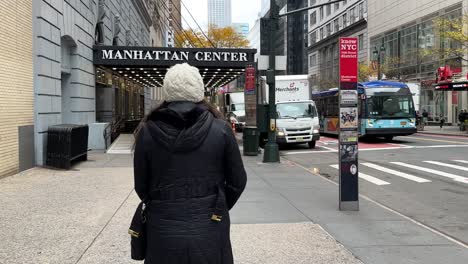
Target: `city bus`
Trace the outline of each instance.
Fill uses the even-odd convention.
[[[390,142],[396,136],[404,136],[416,133],[416,116],[412,93],[407,85],[403,83],[384,81],[373,81],[358,84],[358,113],[359,119],[358,126],[359,136],[364,137],[383,137]],[[319,115],[320,127],[321,134],[333,134],[337,135],[339,132],[339,120],[340,116],[339,109],[339,91],[336,87],[332,89],[312,94],[312,99],[315,101]]]

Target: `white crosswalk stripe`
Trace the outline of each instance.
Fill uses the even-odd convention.
[[[464,171],[468,171],[468,168],[466,167],[456,165],[452,164],[445,163],[434,161],[423,161],[423,162],[432,164],[442,166],[451,168]]]
[[[431,181],[426,179],[409,174],[391,169],[375,164],[371,163],[360,163],[363,165],[374,169],[400,177],[413,181],[420,183],[424,183],[431,182]]]
[[[372,183],[380,186],[381,185],[389,185],[390,183],[379,179],[375,177],[371,176],[361,172],[359,172],[359,177],[364,180],[368,181]],[[336,169],[339,169],[339,165],[329,165],[332,167]]]
[[[468,161],[464,160],[452,160],[456,162],[468,164]]]
[[[416,170],[422,171],[426,172],[445,177],[452,179],[458,182],[467,183],[468,185],[468,178],[453,174],[440,171],[427,168],[419,166],[409,164],[401,162],[391,162],[389,163],[393,164],[409,168]]]

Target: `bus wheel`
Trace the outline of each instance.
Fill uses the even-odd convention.
[[[392,141],[393,140],[393,136],[385,136],[385,140],[388,141]]]
[[[311,149],[315,148],[316,144],[316,141],[312,141],[308,142],[308,145],[310,149]]]

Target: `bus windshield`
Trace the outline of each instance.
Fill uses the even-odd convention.
[[[368,111],[369,117],[374,118],[388,119],[397,118],[414,118],[415,112],[412,97],[411,95],[377,95],[373,96],[368,96],[367,99]]]
[[[298,102],[296,103],[292,102],[290,103],[285,103],[277,104],[277,111],[278,117],[276,117],[280,119],[293,118],[312,117],[316,117],[317,115],[315,105],[307,102]]]

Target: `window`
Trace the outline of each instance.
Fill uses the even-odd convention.
[[[360,34],[358,37],[358,47],[359,51],[362,51],[364,48],[364,38],[363,34]]]
[[[310,0],[310,2],[309,6],[313,6],[316,5],[316,0]]]
[[[330,23],[326,25],[326,36],[330,36],[331,34],[331,24]]]
[[[335,19],[333,23],[334,23],[334,31],[335,33],[339,31],[339,19]]]
[[[343,13],[342,20],[343,24],[343,28],[347,27],[348,22],[347,17],[347,13],[345,13],[344,15]]]
[[[350,22],[353,23],[356,21],[355,11],[356,13],[356,7],[353,7],[350,11]]]
[[[328,4],[326,7],[327,11],[326,9],[326,14],[327,16],[331,15],[331,4]]]
[[[320,20],[323,20],[324,19],[324,15],[323,6],[322,7],[321,6],[319,10],[320,14]]]
[[[315,31],[311,33],[310,34],[309,36],[310,40],[309,42],[311,45],[316,43],[317,39],[317,32]]]
[[[316,11],[315,11],[311,13],[310,16],[310,24],[311,26],[315,25],[317,21],[315,20],[317,20],[316,17],[317,19],[316,15]]]
[[[364,10],[363,3],[360,3],[358,9],[359,7],[359,20],[362,19],[363,19],[364,15]]]
[[[320,29],[320,40],[324,39],[324,31],[323,27],[321,28]]]
[[[336,3],[335,3],[334,7],[334,11],[337,12],[339,8],[339,2],[338,2]]]
[[[309,58],[309,68],[316,66],[316,55],[314,54],[315,55],[310,55]]]

